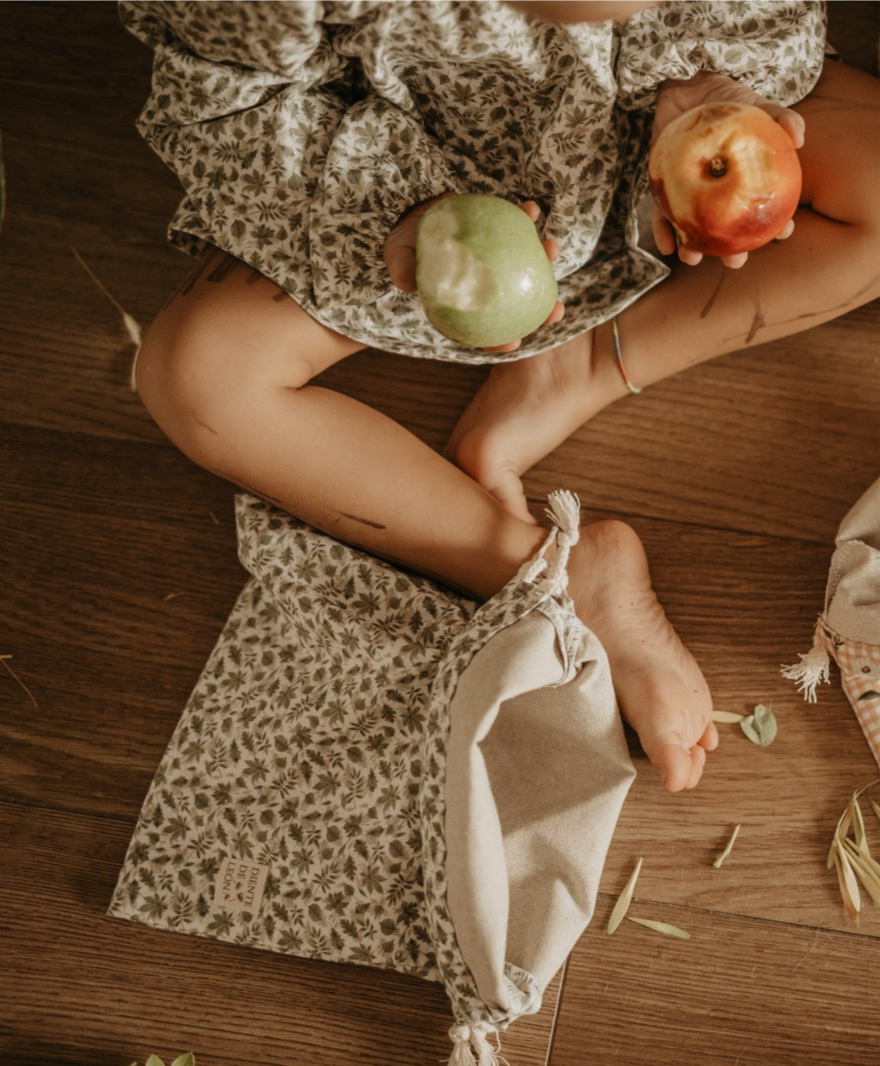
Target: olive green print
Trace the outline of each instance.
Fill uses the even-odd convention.
[[[112,914],[154,926],[300,956],[390,968],[445,984],[460,1018],[491,1021],[462,959],[446,903],[445,796],[449,703],[463,669],[494,635],[536,609],[553,623],[566,678],[578,667],[586,630],[574,614],[571,602],[555,585],[517,578],[483,607],[335,541],[251,496],[236,501],[240,558],[251,575],[186,706],[145,801],[110,908]],[[509,965],[504,969],[522,1008],[534,1009],[541,996],[532,976]]]
[[[384,240],[404,210],[446,191],[494,193],[515,201],[535,199],[545,212],[541,236],[558,240],[561,252],[553,264],[567,312],[561,323],[537,330],[514,355],[517,359],[556,346],[616,313],[669,274],[665,264],[638,246],[638,211],[646,189],[646,157],[657,87],[665,78],[686,78],[703,69],[732,75],[776,103],[791,104],[807,94],[821,71],[824,31],[821,3],[663,3],[622,23],[550,24],[491,2],[243,2],[126,0],[120,6],[124,25],[155,50],[152,92],[138,121],[143,137],[180,178],[186,194],[171,225],[171,240],[193,252],[208,242],[246,261],[270,278],[319,321],[366,345],[401,354],[476,363],[512,357],[463,347],[442,337],[428,323],[415,295],[393,288],[381,257]]]

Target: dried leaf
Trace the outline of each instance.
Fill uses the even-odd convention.
[[[740,723],[741,728],[750,741],[759,746],[767,746],[773,742],[777,733],[777,724],[771,708],[763,705],[756,705],[753,714],[744,718]]]
[[[869,801],[874,812],[878,819],[880,819],[880,806],[872,799],[874,798],[869,797]]]
[[[872,860],[867,859],[865,855],[856,848],[851,841],[846,841],[847,853],[856,875],[876,905],[880,906],[880,866]]]
[[[741,828],[741,824],[737,824],[734,829],[722,853],[714,860],[712,864],[714,868],[718,869],[729,855],[732,849],[734,843]]]
[[[867,848],[867,842],[864,822],[858,799],[854,798],[851,804],[853,828],[853,835],[856,845],[859,849],[863,849]]]
[[[642,867],[643,859],[640,857],[624,889],[620,895],[613,909],[608,921],[607,930],[608,934],[612,934],[620,924],[624,917],[631,901],[636,881]]]
[[[861,898],[857,880],[854,873],[847,854],[843,847],[837,847],[835,854],[835,859],[842,898],[846,909],[853,921],[858,925],[861,905]]]
[[[718,710],[711,711],[711,720],[717,723],[741,723],[745,716],[737,713]]]
[[[70,248],[75,257],[98,289],[110,301],[120,314],[130,338],[136,347],[141,344],[142,334],[141,328],[135,318],[123,308],[119,302],[110,292],[75,248]]]
[[[691,937],[689,933],[678,927],[668,923],[635,917],[630,916],[627,920],[637,923],[664,935],[681,939],[690,939]]]

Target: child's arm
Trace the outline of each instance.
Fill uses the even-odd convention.
[[[803,144],[804,123],[790,107],[811,92],[822,70],[825,32],[823,3],[812,0],[759,3],[691,3],[675,0],[643,11],[620,26],[616,73],[619,107],[631,115],[631,124],[641,125],[646,141],[655,139],[661,129],[682,112],[710,100],[729,100],[761,107],[784,128],[797,148]],[[674,253],[676,245],[672,229],[654,212],[655,239],[662,254]],[[702,257],[682,249],[680,259],[691,266]],[[745,263],[745,255],[724,260],[725,265],[737,267]],[[792,227],[786,225],[778,236],[789,236]],[[647,165],[646,151],[640,165]]]

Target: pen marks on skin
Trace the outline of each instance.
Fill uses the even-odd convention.
[[[851,309],[858,304],[862,297],[868,293],[876,291],[877,286],[880,281],[880,275],[875,275],[851,297],[827,309],[818,311],[804,313],[788,320],[781,324],[828,315],[832,315],[836,312],[843,312]]]
[[[214,283],[220,283],[239,265],[239,261],[228,254],[207,276],[206,281]]]
[[[379,530],[386,530],[386,526],[377,522],[345,512],[339,512],[341,518],[346,518],[363,525]]]
[[[726,268],[722,266],[718,281],[712,294],[700,313],[700,318],[704,320],[711,311],[719,294],[727,274]]]
[[[197,425],[210,433],[215,437],[219,437],[219,433],[206,423],[201,420],[193,409],[191,413],[193,418]]]
[[[192,290],[199,278],[212,261],[220,254],[216,248],[203,254],[195,266],[176,289],[171,293],[163,308],[167,307],[175,298],[187,296]]]
[[[867,294],[875,291],[880,280],[880,275],[875,275],[855,293],[850,297],[831,306],[814,311],[802,313],[791,318],[769,323],[765,320],[759,306],[756,306],[756,312],[749,330],[745,337],[746,344],[754,338],[756,331],[761,328],[786,326],[796,322],[817,318],[827,320],[856,307],[862,302],[862,298]],[[725,342],[737,340],[743,335],[738,334],[725,338]]]
[[[766,327],[767,323],[761,310],[760,305],[756,305],[755,312],[750,329],[745,339],[745,344],[750,344],[753,340],[759,330]]]

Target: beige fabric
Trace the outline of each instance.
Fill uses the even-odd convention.
[[[602,867],[621,806],[635,773],[628,754],[605,653],[594,635],[584,629],[583,666],[566,681],[554,625],[543,615],[535,611],[497,635],[475,657],[462,674],[450,709],[451,725],[448,755],[446,839],[449,908],[461,952],[485,1003],[504,1011],[514,990],[505,978],[505,963],[531,974],[542,992],[592,917]]]
[[[847,639],[870,644],[880,644],[880,478],[863,495],[841,523],[836,540],[837,547],[832,558],[826,594],[825,618],[831,628]]]
[[[307,957],[388,968],[444,983],[456,1022],[456,1047],[468,1040],[481,1055],[486,1028],[498,1029],[539,1008],[544,987],[590,919],[605,851],[634,772],[626,751],[605,652],[576,615],[565,591],[565,563],[580,523],[576,497],[553,493],[548,514],[558,529],[512,581],[481,606],[332,539],[253,497],[238,497],[237,516],[241,560],[252,574],[203,670],[145,799],[109,912],[161,928]],[[543,554],[555,539],[556,551],[550,564]]]

